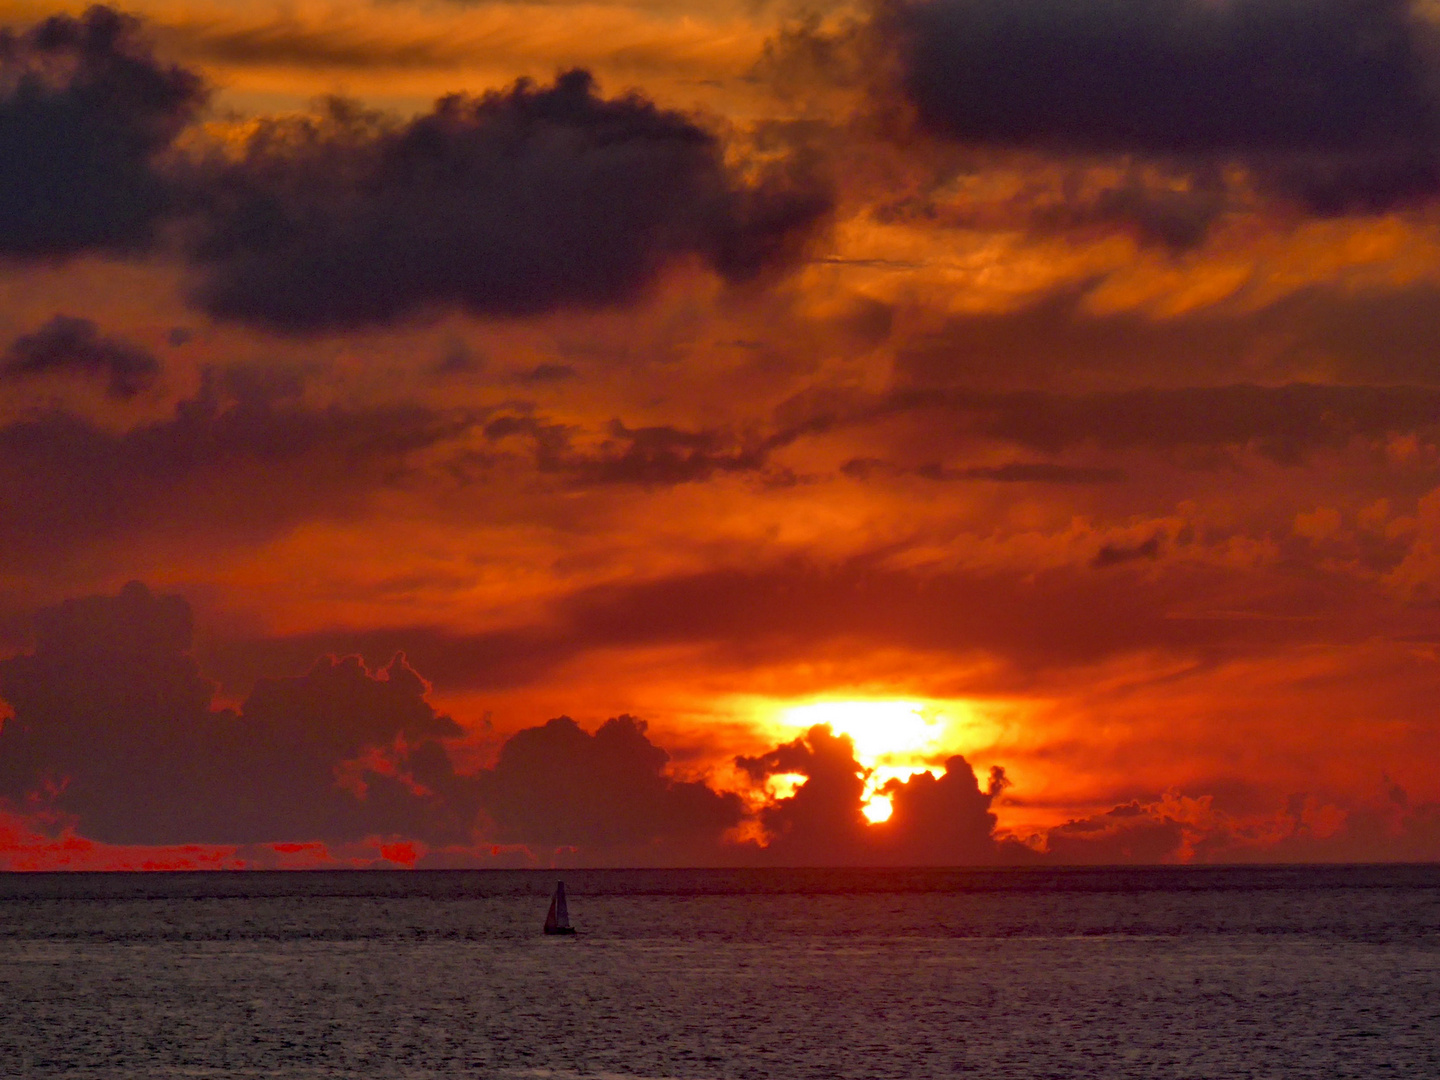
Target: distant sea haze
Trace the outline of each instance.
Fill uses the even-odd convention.
[[[575,938],[547,937],[540,931],[557,872],[519,871],[0,875],[0,1074],[31,1077],[556,1078],[1015,1078],[1440,1077],[1440,866],[1365,867],[946,870],[768,870],[563,871]]]

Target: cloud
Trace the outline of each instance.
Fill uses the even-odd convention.
[[[747,439],[719,429],[688,430],[664,424],[631,429],[618,419],[611,420],[602,439],[590,446],[576,447],[573,430],[540,418],[504,414],[487,423],[485,433],[493,443],[517,436],[528,442],[535,466],[540,472],[558,474],[576,487],[627,484],[649,486],[674,485],[708,480],[718,473],[755,472],[765,468],[771,451],[787,439],[784,435],[767,440]]]
[[[241,538],[267,534],[286,523],[355,507],[365,494],[406,474],[408,455],[456,436],[470,425],[470,418],[406,405],[316,408],[212,377],[194,399],[180,402],[173,416],[118,432],[67,412],[48,412],[0,426],[0,501],[10,509],[0,519],[0,537],[9,561],[34,555],[45,558],[114,534],[170,526],[197,536]],[[285,470],[285,484],[275,483],[276,469]]]
[[[207,93],[197,74],[158,62],[144,38],[140,21],[97,5],[78,18],[54,15],[23,32],[0,28],[0,255],[21,259],[51,258],[95,250],[133,252],[149,245],[158,221],[176,208],[179,194],[158,161],[204,105]]]
[[[1091,566],[1097,568],[1105,568],[1139,560],[1155,560],[1159,558],[1163,548],[1163,538],[1159,533],[1142,542],[1132,545],[1107,544],[1103,546],[1091,561]]]
[[[1108,452],[1144,450],[1160,453],[1186,448],[1250,448],[1279,464],[1299,465],[1315,450],[1343,448],[1354,439],[1376,440],[1394,434],[1434,431],[1440,424],[1440,389],[1425,386],[1331,385],[1292,383],[1279,386],[1244,384],[1215,386],[1143,387],[1126,390],[1086,392],[975,389],[941,386],[903,388],[873,396],[798,398],[781,409],[814,432],[861,426],[900,416],[934,440],[946,440],[962,448],[979,440],[997,440],[1051,455],[1081,447]],[[955,468],[931,464],[902,469],[935,480],[1045,481],[1055,483],[1103,483],[1122,478],[1112,467],[1016,462],[1010,466]],[[860,457],[841,466],[845,474],[857,478],[897,471],[881,459]]]
[[[473,633],[422,624],[215,643],[207,661],[229,686],[242,686],[265,669],[301,670],[317,652],[358,652],[378,663],[400,649],[444,692],[464,690],[506,691],[543,685],[576,659],[607,651],[686,647],[706,670],[729,672],[823,655],[862,658],[873,650],[902,650],[930,657],[988,658],[992,687],[1028,686],[1036,673],[1084,667],[1127,655],[1159,651],[1203,660],[1245,651],[1261,654],[1284,645],[1324,640],[1334,645],[1365,633],[1366,623],[1291,616],[1360,610],[1367,601],[1360,584],[1298,578],[1278,584],[1263,573],[1157,558],[1155,574],[1134,577],[1094,572],[1090,564],[1103,541],[1077,544],[1070,563],[1050,568],[907,568],[889,564],[889,549],[829,564],[788,557],[763,566],[727,567],[591,586],[555,598],[535,620]],[[1235,597],[1257,589],[1275,618],[1250,618]]]
[[[841,465],[842,474],[862,481],[873,475],[912,475],[925,479],[943,482],[985,481],[1001,483],[1019,483],[1081,485],[1115,483],[1125,479],[1121,469],[1086,466],[1071,466],[1045,462],[1010,462],[997,466],[954,468],[932,463],[909,469],[876,458],[855,458]]]
[[[830,212],[829,188],[799,164],[799,157],[733,164],[721,139],[685,114],[660,108],[637,92],[603,99],[586,70],[568,70],[546,87],[523,81],[479,97],[448,96],[426,114],[405,121],[334,99],[319,116],[260,120],[243,146],[222,148],[198,133],[182,156],[176,140],[200,118],[208,93],[198,74],[155,59],[141,20],[96,6],[80,17],[54,16],[25,31],[0,30],[0,255],[33,260],[101,251],[131,256],[150,250],[161,225],[175,226],[193,275],[192,298],[209,314],[285,333],[375,326],[456,307],[481,315],[530,316],[565,307],[595,308],[632,303],[671,266],[698,262],[732,283],[746,283],[795,261]],[[553,364],[539,378],[563,375]]]
[[[1223,810],[1212,795],[1189,796],[1172,789],[1155,798],[1133,800],[1092,816],[1074,819],[1048,830],[1042,838],[1047,861],[1077,864],[1188,862],[1228,863],[1329,862],[1432,862],[1440,851],[1440,803],[1429,801],[1413,805],[1404,789],[1386,779],[1383,791],[1360,792],[1343,799],[1330,799],[1303,792],[1289,794],[1278,810],[1241,812]]]
[[[1295,794],[1278,813],[1267,813],[1248,796],[1223,810],[1212,795],[1136,799],[1044,831],[1027,845],[997,833],[996,801],[1009,785],[1003,769],[992,767],[984,787],[964,756],[881,789],[894,808],[888,822],[867,825],[861,810],[867,777],[849,738],[820,725],[762,754],[734,760],[758,791],[777,774],[802,778],[793,794],[748,811],[739,795],[669,773],[670,758],[634,716],[616,716],[589,733],[566,716],[514,733],[502,744],[493,768],[457,774],[446,745],[466,733],[427,702],[428,686],[401,655],[374,671],[355,657],[325,657],[298,678],[262,678],[237,710],[214,708],[211,687],[191,654],[192,614],[186,601],[132,583],[117,595],[73,599],[37,614],[34,650],[0,661],[0,694],[13,712],[0,729],[0,860],[14,868],[372,863],[470,865],[497,860],[630,865],[938,865],[1433,858],[1440,840],[1440,808],[1388,780],[1368,799]],[[766,845],[735,839],[747,821],[758,826]]]
[[[238,160],[217,167],[209,177],[191,254],[202,277],[196,296],[210,314],[292,333],[384,323],[452,305],[480,315],[526,316],[566,306],[596,307],[633,302],[668,265],[698,259],[732,282],[744,282],[793,258],[829,208],[822,186],[776,167],[751,182],[728,167],[720,140],[680,113],[662,110],[638,95],[600,98],[589,73],[575,69],[545,87],[522,80],[503,92],[443,98],[429,113],[402,124],[337,101],[323,117],[263,123]]]
[[[1440,389],[1398,386],[1332,386],[1296,383],[1278,387],[1243,385],[1165,389],[1154,388],[1072,395],[1034,392],[988,395],[959,391],[944,400],[950,409],[976,414],[985,434],[1051,453],[1083,442],[1111,449],[1138,447],[1157,450],[1186,446],[1253,446],[1281,463],[1298,463],[1306,452],[1322,447],[1340,447],[1351,439],[1434,427],[1440,414]]]
[[[972,766],[962,755],[948,757],[939,776],[927,770],[904,781],[891,781],[884,790],[892,800],[892,815],[887,821],[871,827],[870,845],[883,851],[886,861],[899,865],[956,865],[998,862],[1032,862],[1034,853],[1014,840],[996,838],[997,816],[992,809],[993,802],[1009,784],[1001,767],[991,767],[986,789],[980,787]]]
[[[0,377],[17,379],[57,372],[73,372],[106,378],[108,395],[117,398],[130,398],[153,385],[161,368],[154,355],[124,340],[100,336],[97,325],[89,319],[57,314],[36,332],[16,338],[0,361]]]
[[[1110,0],[1081,4],[1058,0],[901,0],[880,4],[867,30],[880,50],[894,57],[898,87],[926,129],[972,146],[1031,149],[1064,155],[1137,155],[1194,161],[1245,160],[1270,183],[1320,213],[1383,209],[1414,196],[1433,194],[1440,179],[1436,153],[1437,116],[1428,66],[1430,30],[1402,0],[1243,0],[1219,5],[1196,0]]]
[[[704,865],[729,856],[721,850],[722,834],[740,823],[744,810],[737,795],[717,792],[701,781],[677,780],[665,774],[668,754],[648,740],[645,722],[626,715],[609,719],[591,735],[566,716],[516,733],[502,747],[494,769],[480,775],[483,803],[494,826],[493,840],[521,843],[540,849],[576,846],[588,857],[627,864],[684,863]]]
[[[996,388],[1063,386],[1062,379],[1123,386],[1151,382],[1169,387],[1224,384],[1240,376],[1273,385],[1312,378],[1318,369],[1340,384],[1435,384],[1440,373],[1440,293],[1430,285],[1382,288],[1313,287],[1259,307],[1223,302],[1167,316],[1143,309],[1096,312],[1087,302],[1095,283],[1087,282],[1076,288],[1060,288],[1012,310],[954,317],[936,331],[906,343],[898,354],[899,372],[913,386],[963,385]]]
[[[790,797],[778,800],[762,808],[758,818],[769,836],[766,855],[783,865],[866,863],[863,855],[867,824],[862,812],[864,770],[855,759],[853,741],[846,735],[835,735],[827,725],[817,725],[800,737],[759,757],[736,757],[736,767],[758,782],[777,774],[802,774],[807,778]]]
[[[1087,864],[1154,863],[1180,861],[1184,835],[1182,824],[1162,811],[1136,800],[1090,818],[1073,820],[1046,832],[1046,853],[1051,861],[1063,864]]]
[[[0,730],[0,794],[16,806],[39,802],[48,813],[72,816],[86,836],[111,844],[249,843],[282,840],[349,840],[396,832],[435,843],[470,837],[476,808],[472,785],[455,775],[440,740],[462,734],[458,726],[425,702],[426,686],[400,656],[373,674],[355,658],[323,659],[300,678],[262,680],[238,712],[211,706],[212,689],[190,654],[192,619],[188,604],[180,597],[156,595],[134,582],[117,594],[68,601],[37,615],[35,651],[0,662],[0,693],[14,712]]]
[[[444,743],[465,731],[427,702],[428,687],[401,654],[373,672],[357,657],[323,657],[301,677],[260,679],[237,711],[212,706],[213,688],[192,656],[192,614],[187,602],[131,582],[117,595],[72,599],[37,614],[34,650],[0,662],[0,695],[14,713],[0,728],[0,802],[58,823],[89,840],[112,845],[221,844],[350,844],[382,837],[381,855],[392,862],[418,859],[415,846],[522,845],[546,854],[569,846],[606,863],[712,863],[725,856],[721,837],[744,816],[739,796],[667,775],[668,754],[648,740],[644,721],[620,715],[588,734],[566,716],[515,733],[501,746],[495,768],[457,775]]]
[[[984,863],[1033,861],[1034,853],[1014,841],[996,840],[996,816],[989,808],[1006,784],[1003,770],[993,769],[988,790],[981,791],[971,766],[962,755],[949,757],[938,777],[928,770],[903,781],[891,780],[882,791],[892,800],[892,817],[882,824],[868,824],[861,809],[867,771],[857,762],[851,737],[836,734],[826,725],[817,725],[795,740],[758,757],[736,757],[736,767],[758,784],[778,774],[798,774],[806,777],[791,796],[765,804],[757,815],[768,837],[763,859],[781,865],[969,865]]]
[[[37,614],[34,650],[0,662],[0,694],[14,713],[0,730],[0,796],[14,813],[36,814],[89,841],[113,845],[380,844],[397,852],[485,845],[527,848],[543,861],[556,857],[635,865],[770,861],[827,864],[994,862],[1026,856],[1023,850],[995,842],[992,802],[1005,783],[997,769],[983,792],[965,759],[953,756],[940,777],[925,775],[886,786],[896,812],[885,826],[868,826],[860,812],[865,777],[849,739],[820,726],[760,757],[737,759],[736,765],[756,782],[781,771],[807,777],[793,796],[762,807],[758,821],[773,840],[765,851],[729,838],[747,814],[739,795],[670,775],[668,753],[649,740],[645,723],[629,715],[611,718],[590,734],[566,716],[514,733],[501,746],[493,768],[457,775],[444,743],[464,732],[427,702],[428,687],[401,655],[373,672],[356,657],[324,657],[299,678],[261,678],[237,711],[213,707],[213,688],[192,656],[192,613],[186,601],[131,583],[117,595],[72,599]]]

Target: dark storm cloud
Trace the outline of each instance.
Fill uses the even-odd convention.
[[[151,353],[124,340],[101,336],[95,323],[90,320],[66,315],[57,315],[34,333],[18,337],[0,359],[0,377],[15,379],[51,373],[77,373],[105,378],[110,397],[130,398],[154,384],[161,366]]]
[[[1426,30],[1402,0],[1101,0],[1089,4],[1058,0],[904,0],[881,4],[868,32],[897,58],[900,86],[924,126],[947,137],[977,146],[1035,149],[1063,154],[1140,154],[1159,158],[1238,159],[1253,163],[1268,179],[1319,212],[1381,209],[1411,196],[1433,193],[1440,177],[1435,150],[1437,127]]]
[[[158,160],[204,104],[205,90],[196,74],[157,61],[145,40],[139,21],[104,7],[92,7],[79,18],[55,15],[22,32],[0,28],[0,255],[29,259],[69,255],[90,250],[133,251],[150,242],[156,222],[176,206],[177,192],[158,168]]]
[[[925,0],[883,8],[881,26],[897,36],[909,89],[925,120],[962,138],[1073,149],[1180,153],[1191,150],[1324,149],[1374,145],[1431,133],[1434,118],[1423,84],[1422,60],[1409,6],[1396,0],[1232,0],[1220,4],[1186,0]]]
[[[737,795],[718,793],[700,781],[676,781],[663,773],[669,756],[647,738],[645,723],[627,715],[609,719],[591,735],[568,717],[557,717],[542,726],[519,731],[504,744],[494,769],[482,773],[479,780],[484,804],[494,826],[493,839],[544,848],[578,846],[589,855],[630,864],[675,861],[706,864],[718,858],[722,833],[740,822],[744,812]]]
[[[356,506],[366,492],[405,476],[409,454],[463,432],[471,420],[404,405],[357,410],[311,407],[244,390],[240,396],[219,389],[213,380],[197,398],[178,404],[174,416],[117,432],[71,414],[56,412],[0,426],[0,503],[8,509],[0,518],[0,543],[6,564],[37,556],[51,559],[80,544],[130,530],[177,528],[196,535],[236,538],[264,535],[282,524]]]
[[[830,205],[823,188],[775,169],[755,183],[743,181],[726,165],[721,142],[684,115],[658,108],[638,95],[600,98],[588,73],[571,70],[546,87],[522,81],[503,92],[441,99],[433,111],[402,125],[337,102],[321,119],[268,123],[252,138],[241,160],[219,168],[207,179],[206,205],[191,253],[202,274],[198,300],[211,314],[292,332],[382,323],[451,304],[479,314],[525,316],[569,305],[592,307],[633,301],[668,264],[698,258],[731,282],[743,282],[793,257]]]
[[[460,734],[460,728],[424,701],[425,685],[400,657],[373,675],[356,660],[322,660],[301,678],[262,680],[238,712],[211,708],[211,689],[189,652],[192,632],[190,607],[179,597],[161,597],[135,582],[116,595],[68,601],[38,614],[34,652],[0,662],[0,694],[14,712],[0,731],[0,794],[15,804],[49,790],[51,809],[78,817],[83,834],[111,843],[252,842],[291,839],[354,840],[373,833],[401,833],[436,842],[467,839],[475,812],[472,787],[455,775],[438,740]]]

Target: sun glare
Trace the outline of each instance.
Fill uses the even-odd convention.
[[[877,824],[888,820],[894,811],[892,801],[888,796],[872,794],[862,807],[862,813],[870,823]]]
[[[836,735],[847,735],[853,740],[857,756],[867,767],[889,758],[920,755],[936,749],[945,732],[945,720],[920,702],[889,700],[848,700],[819,702],[788,708],[781,716],[786,724],[802,729],[826,723]]]

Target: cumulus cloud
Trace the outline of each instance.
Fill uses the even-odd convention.
[[[57,14],[22,32],[0,28],[0,255],[23,259],[55,257],[93,250],[131,252],[150,243],[158,220],[175,209],[179,194],[159,162],[184,128],[197,116],[207,97],[202,81],[193,73],[156,60],[137,20],[97,5],[78,18]]]
[[[153,354],[125,340],[101,336],[94,321],[73,316],[57,315],[34,333],[17,337],[0,360],[0,375],[11,380],[53,373],[76,373],[105,378],[109,395],[116,398],[130,398],[153,385],[160,371],[160,364]]]
[[[883,851],[888,862],[905,865],[952,865],[992,862],[1029,862],[1034,853],[1012,839],[996,839],[997,816],[992,809],[993,802],[1009,784],[1002,767],[991,767],[986,786],[982,790],[971,764],[961,755],[953,755],[943,763],[943,771],[938,777],[931,771],[921,772],[904,781],[891,781],[883,790],[892,800],[892,816],[873,828],[871,845]]]
[[[855,759],[853,742],[848,735],[835,735],[827,725],[816,725],[799,738],[758,757],[737,757],[736,766],[753,780],[762,781],[776,774],[802,774],[806,779],[791,796],[774,802],[761,809],[759,819],[769,836],[766,852],[781,864],[840,864],[861,862],[867,824],[862,812],[865,771]]]
[[[632,302],[672,264],[698,261],[732,283],[746,282],[795,260],[830,210],[826,185],[792,161],[740,167],[729,162],[722,139],[685,114],[660,108],[636,92],[604,99],[586,70],[567,71],[546,87],[524,81],[480,97],[446,96],[427,114],[405,121],[335,99],[316,117],[261,120],[244,147],[184,158],[172,152],[179,136],[199,118],[208,94],[199,75],[155,58],[140,20],[97,5],[80,17],[53,16],[24,31],[0,29],[0,255],[31,259],[102,251],[132,254],[149,248],[161,223],[182,225],[199,305],[212,315],[285,332],[351,328],[457,307],[482,315],[527,316],[569,306],[594,308]]]
[[[829,206],[824,188],[777,168],[751,183],[726,165],[721,141],[683,114],[661,109],[638,95],[601,98],[588,72],[574,69],[544,87],[522,80],[503,92],[444,98],[429,113],[402,124],[337,101],[322,118],[268,122],[252,137],[239,160],[222,165],[209,177],[192,255],[203,277],[196,295],[209,313],[287,332],[377,324],[448,305],[487,315],[528,316],[564,306],[593,307],[631,302],[671,263],[696,258],[732,282],[743,282],[793,257]]]
[[[633,864],[688,862],[704,865],[729,856],[721,851],[722,834],[740,823],[744,808],[735,793],[719,793],[701,781],[680,781],[665,774],[669,754],[648,739],[645,723],[627,714],[609,720],[589,734],[567,716],[516,733],[502,747],[495,767],[479,778],[484,805],[493,823],[496,841],[523,843],[539,849],[577,846],[589,858]]]
[[[972,767],[961,755],[948,758],[939,777],[927,770],[904,781],[892,780],[882,790],[892,801],[892,815],[885,823],[869,824],[861,811],[867,773],[855,758],[853,740],[819,724],[795,740],[760,756],[736,758],[736,767],[758,783],[778,774],[799,774],[805,778],[792,795],[761,807],[758,817],[768,836],[764,859],[784,865],[956,865],[1032,861],[1034,853],[1015,841],[995,838],[997,819],[990,806],[1006,785],[1003,770],[993,768],[987,790],[981,790]]]

